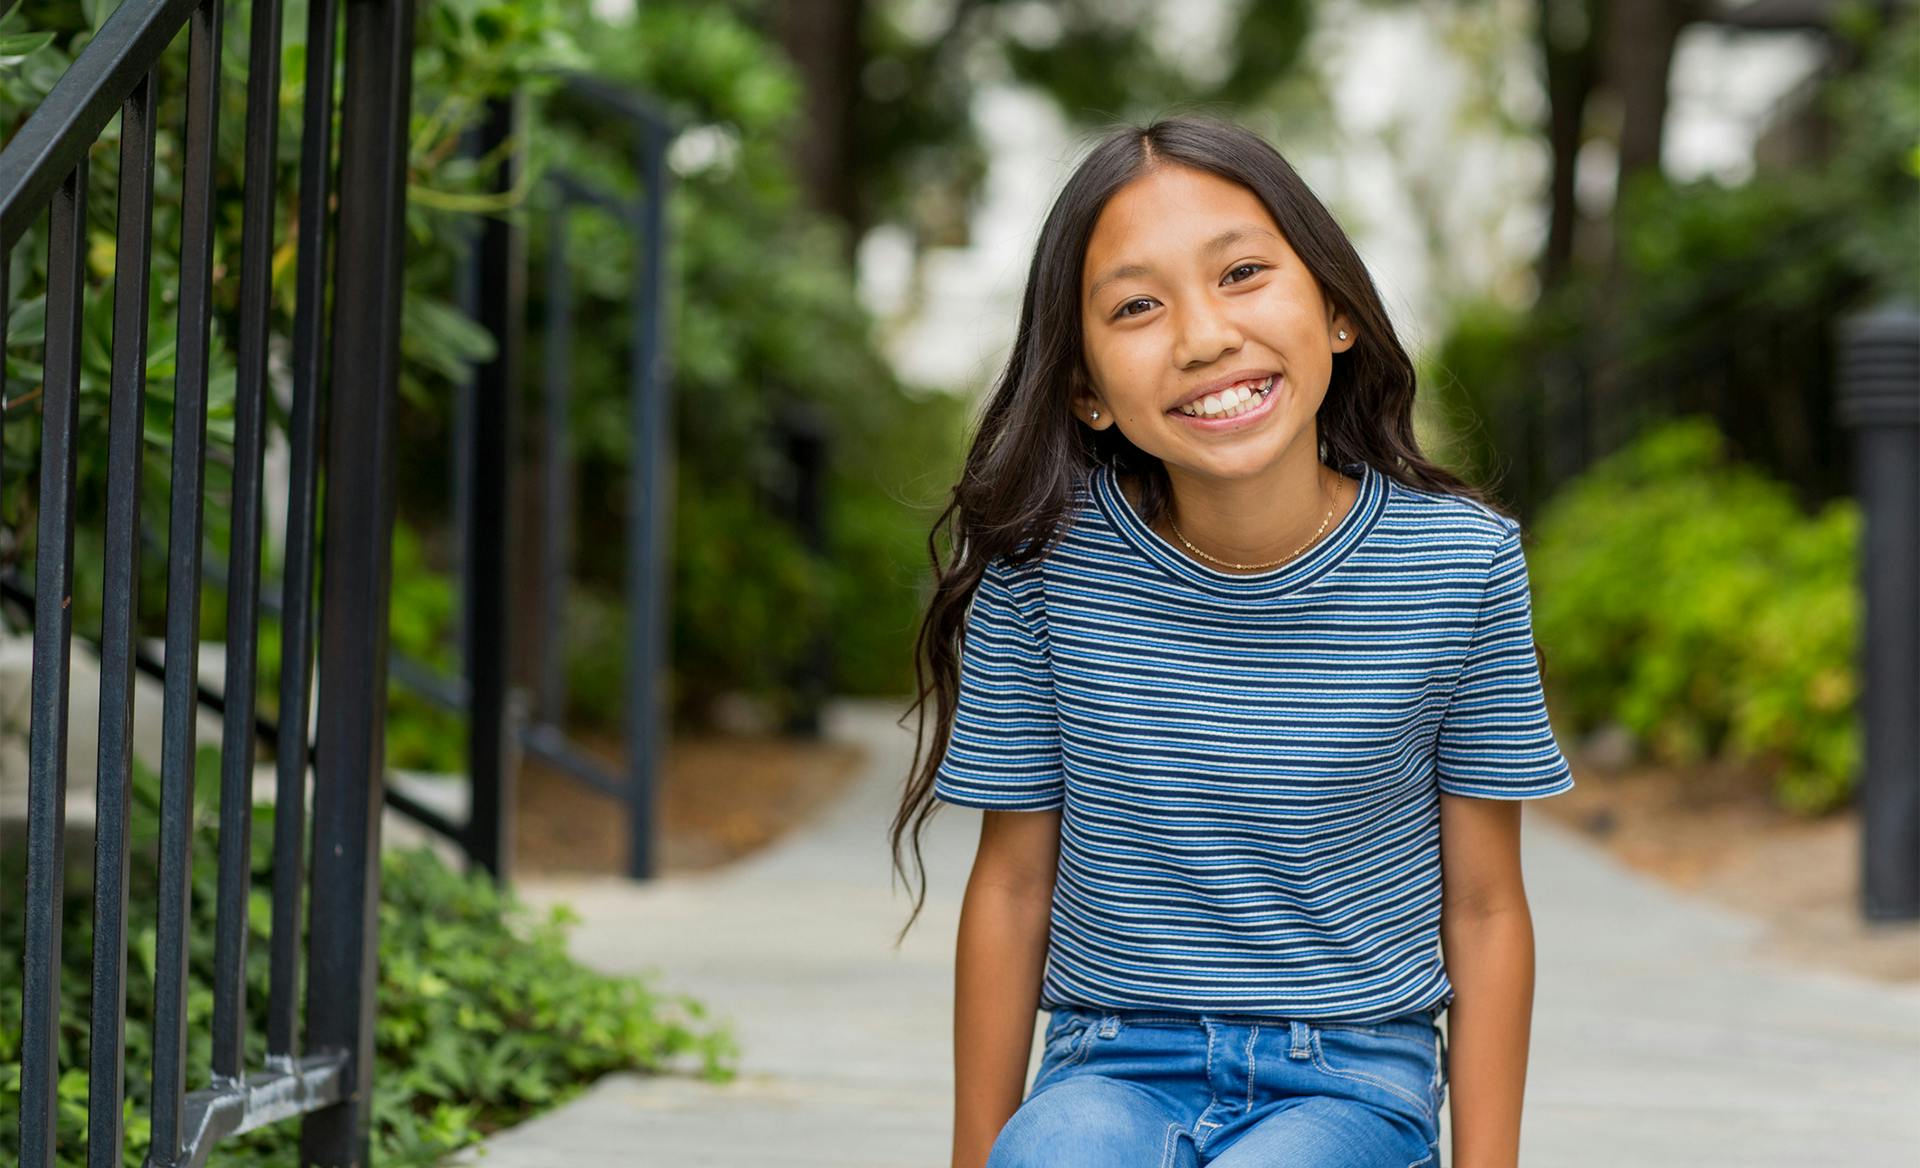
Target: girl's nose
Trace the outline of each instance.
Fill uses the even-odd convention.
[[[1203,302],[1176,314],[1175,323],[1177,334],[1175,358],[1180,367],[1203,366],[1239,348],[1243,342],[1240,332],[1227,315],[1210,303]]]

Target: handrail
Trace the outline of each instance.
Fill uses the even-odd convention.
[[[123,0],[0,153],[0,256],[7,253],[39,215],[57,186],[75,167],[136,86],[152,70],[198,4],[195,0]]]
[[[282,42],[277,0],[257,4],[249,26],[238,341],[227,676],[219,694],[198,679],[202,544],[225,0],[121,0],[0,152],[0,256],[12,251],[44,209],[49,214],[34,583],[0,572],[0,595],[34,605],[19,1161],[25,1168],[54,1168],[65,1110],[60,983],[70,667],[75,640],[71,595],[78,501],[75,486],[90,156],[110,118],[121,113],[111,359],[94,875],[87,1138],[93,1164],[120,1160],[126,1135],[125,1071],[148,1073],[148,1164],[200,1166],[222,1138],[267,1123],[298,1120],[305,1161],[363,1161],[370,1141],[382,756],[394,453],[391,408],[398,376],[406,138],[415,0],[311,0],[301,167],[289,496],[288,614],[277,766],[265,1069],[249,1067],[248,970],[253,742],[265,733],[256,710],[257,571]],[[173,375],[165,662],[139,642],[140,513],[153,217],[154,116],[163,53],[183,29],[188,35],[179,201],[179,349]],[[128,900],[134,683],[143,671],[164,684],[150,1067],[126,1067]],[[214,936],[211,1089],[190,1088],[188,975],[192,903],[195,718],[205,704],[223,711]],[[306,598],[320,576],[317,729],[308,743],[309,644],[316,635]],[[335,112],[333,27],[344,6],[337,203],[328,134]],[[334,269],[328,310],[325,219],[337,206],[339,250],[355,259]],[[322,466],[327,484],[323,574],[310,554]],[[323,388],[330,397],[324,463],[319,460],[318,406]]]

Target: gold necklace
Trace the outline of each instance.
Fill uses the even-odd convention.
[[[1215,564],[1240,570],[1256,570],[1277,566],[1294,558],[1317,540],[1330,522],[1334,507],[1337,503],[1337,495],[1334,504],[1330,504],[1327,514],[1313,536],[1287,556],[1281,559],[1262,564],[1241,564],[1217,559],[1200,550],[1185,538],[1169,514],[1168,522],[1174,533],[1190,551]]]

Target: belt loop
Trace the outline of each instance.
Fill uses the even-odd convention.
[[[1103,1038],[1109,1039],[1113,1038],[1118,1034],[1120,1026],[1120,1019],[1117,1013],[1107,1012],[1101,1017],[1099,1034]]]
[[[1295,1059],[1305,1059],[1310,1057],[1310,1028],[1307,1023],[1293,1019],[1290,1024],[1291,1045],[1289,1051],[1289,1057]]]

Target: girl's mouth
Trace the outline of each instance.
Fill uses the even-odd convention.
[[[1168,415],[1192,427],[1205,431],[1229,431],[1241,428],[1270,411],[1284,374],[1272,374],[1264,383],[1239,386],[1168,411]]]

